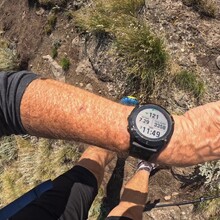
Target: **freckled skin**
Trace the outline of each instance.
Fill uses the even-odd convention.
[[[133,107],[125,106],[80,89],[73,86],[49,79],[37,79],[30,84],[24,93],[21,104],[21,119],[24,127],[29,134],[51,138],[68,139],[72,139],[84,142],[119,152],[125,152],[129,150],[129,141],[130,137],[127,128],[128,124],[127,119]],[[173,135],[169,143],[157,157],[157,162],[179,166],[187,166],[210,160],[220,159],[220,101],[201,106],[190,110],[182,116],[174,116],[175,126]]]
[[[48,79],[38,79],[31,83],[26,90],[23,96],[21,104],[21,117],[23,125],[29,134],[46,137],[65,139],[74,139],[110,149],[116,151],[124,151],[128,150],[129,142],[129,135],[127,129],[127,118],[133,107],[128,107],[106,99],[70,85]]]

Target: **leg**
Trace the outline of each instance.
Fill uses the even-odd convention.
[[[60,218],[60,220],[76,220],[80,219],[82,220],[87,219],[89,210],[95,197],[98,193],[98,189],[102,181],[104,175],[104,171],[105,167],[113,158],[114,153],[110,151],[97,147],[91,146],[83,153],[82,157],[78,160],[77,166],[86,170],[89,171],[92,176],[96,179],[95,183],[92,187],[87,185],[88,183],[84,185],[82,180],[80,183],[75,183],[75,186],[72,188],[70,196],[64,212]],[[86,180],[89,175],[82,175]]]
[[[109,151],[96,147],[88,147],[83,154],[76,166],[62,175],[57,178],[53,181],[53,188],[45,193],[38,199],[34,201],[19,212],[10,219],[15,220],[29,220],[30,218],[33,220],[43,220],[72,219],[76,220],[81,219],[86,219],[88,214],[89,209],[98,191],[98,187],[100,184],[104,173],[104,169],[107,164],[113,157],[113,153]]]

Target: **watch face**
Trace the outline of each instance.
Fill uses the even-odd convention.
[[[152,108],[146,108],[148,109],[144,109],[139,112],[136,117],[136,126],[139,132],[147,138],[156,139],[158,139],[165,135],[168,130],[168,121],[164,114],[156,109]]]

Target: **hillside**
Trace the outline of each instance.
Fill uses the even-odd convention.
[[[204,103],[220,100],[220,0],[203,1],[195,0],[150,0],[146,1],[138,0],[131,1],[123,0],[117,5],[117,1],[57,0],[0,0],[0,45],[13,52],[16,59],[16,64],[13,68],[30,70],[43,76],[60,80],[113,100],[118,100],[125,95],[134,95],[142,102],[155,102],[167,108],[172,113],[181,114],[191,108]],[[2,207],[41,181],[50,178],[54,178],[72,166],[84,149],[84,145],[78,143],[41,139],[28,136],[24,137],[13,137],[1,140],[0,161],[0,188],[1,192],[0,205]],[[151,177],[148,201],[152,202],[158,198],[162,202],[175,202],[195,199],[205,195],[217,194],[215,190],[211,190],[205,183],[205,178],[200,175],[197,166],[187,168],[163,167]],[[220,211],[220,200],[214,200],[197,207],[192,205],[155,209],[144,214],[144,220],[181,219],[193,220],[219,219]],[[105,179],[96,202],[91,211],[90,219],[97,219],[100,212],[100,205],[102,198],[105,194],[105,188],[115,164],[116,160],[107,167]],[[112,187],[112,194],[123,177],[125,183],[135,171],[136,161],[129,157],[124,166],[125,172],[124,177],[120,176],[123,163],[117,170],[118,178]],[[105,200],[103,213],[107,212],[109,208],[116,201]],[[10,141],[10,146],[4,144]],[[219,183],[219,177],[215,182]]]

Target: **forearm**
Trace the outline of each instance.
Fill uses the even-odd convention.
[[[100,186],[103,179],[104,173],[105,168],[112,159],[114,158],[115,154],[111,151],[94,146],[89,146],[83,153],[81,157],[77,163],[77,165],[79,165],[85,168],[91,172],[96,177],[98,185],[98,187]]]
[[[175,124],[174,132],[172,137],[168,145],[161,153],[157,159],[159,163],[160,162],[172,165],[183,166],[187,166],[205,162],[206,161],[215,160],[220,159],[220,101],[218,101],[194,108],[185,113],[183,116],[174,116]]]
[[[142,215],[143,211],[146,201],[148,191],[148,187],[149,175],[150,173],[145,170],[140,170],[133,176],[125,186],[119,205],[114,208],[109,214],[108,216],[123,216],[128,217],[134,220],[138,220],[142,219]]]
[[[130,142],[130,137],[127,129],[128,123],[127,119],[133,107],[125,106],[72,86],[49,79],[36,79],[27,88],[23,96],[20,107],[21,113],[22,124],[29,134],[47,137],[65,139],[72,139],[81,141],[116,151],[129,151]],[[220,101],[212,103],[192,109],[183,116],[174,116],[175,125],[172,137],[169,143],[159,155],[157,159],[159,162],[172,165],[185,166],[204,162],[204,161],[220,159]]]
[[[127,129],[127,117],[131,111],[131,107],[124,106],[75,87],[49,79],[37,79],[28,86],[23,96],[21,104],[21,117],[23,125],[29,134],[47,137],[65,139],[72,139],[81,141],[110,149],[116,151],[126,151],[129,147],[129,135]]]

